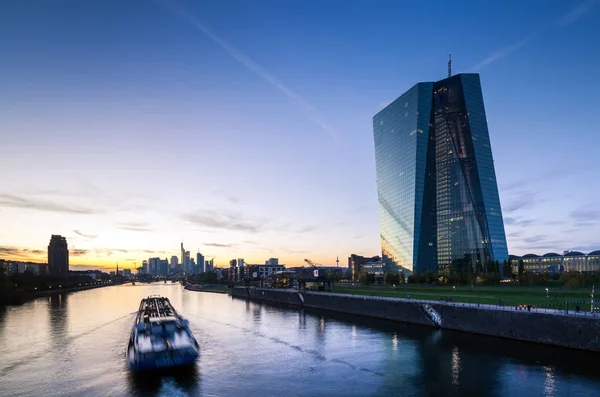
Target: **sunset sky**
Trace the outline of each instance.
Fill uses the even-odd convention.
[[[600,46],[600,3],[595,0],[527,2],[415,2],[343,0],[319,1],[21,1],[0,1],[0,217],[0,258],[44,261],[51,233],[68,237],[71,265],[132,267],[148,257],[178,255],[181,240],[194,255],[199,250],[220,265],[240,256],[248,263],[262,263],[271,256],[292,267],[307,257],[325,265],[346,264],[349,254],[380,255],[379,224],[372,127],[372,116],[417,82],[444,79],[448,52],[452,52],[454,72],[480,72],[510,254],[600,250],[600,128],[596,116],[600,107]]]

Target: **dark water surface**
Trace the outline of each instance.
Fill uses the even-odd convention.
[[[0,396],[123,396],[130,395],[287,396],[600,396],[600,355],[560,349],[335,314],[296,310],[252,303],[219,294],[186,291],[178,283],[110,287],[42,298],[24,305],[0,310]],[[141,299],[151,294],[159,294],[169,297],[176,309],[188,318],[201,347],[201,358],[195,367],[151,377],[133,377],[125,365],[125,351],[135,312]]]

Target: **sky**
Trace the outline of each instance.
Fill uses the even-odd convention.
[[[349,254],[380,255],[379,223],[372,123],[372,116],[419,81],[435,81],[446,77],[448,52],[452,53],[453,73],[474,72],[480,73],[510,254],[558,252],[572,248],[586,252],[600,248],[599,128],[596,117],[600,104],[600,1],[429,1],[415,2],[344,0],[312,1],[71,0],[5,0],[0,3],[0,258],[44,261],[51,233],[68,237],[71,265],[135,267],[148,257],[179,255],[180,241],[194,254],[199,251],[223,267],[232,258],[244,257],[247,263],[262,263],[272,256],[289,266],[301,265],[305,257],[324,265],[346,264]]]

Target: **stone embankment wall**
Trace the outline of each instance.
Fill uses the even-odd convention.
[[[469,307],[451,304],[431,303],[432,308],[441,316],[441,324],[440,328],[552,345],[592,351],[600,352],[600,319],[587,316],[560,315],[544,313],[509,310],[498,310],[491,308]],[[406,299],[342,294],[308,292],[298,293],[298,291],[271,289],[262,289],[250,287],[234,287],[231,296],[274,303],[327,310],[429,326],[435,326],[418,302]]]

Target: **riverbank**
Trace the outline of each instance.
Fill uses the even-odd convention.
[[[52,290],[36,291],[25,291],[17,289],[6,289],[0,293],[0,307],[7,306],[13,306],[20,305],[43,296],[47,296],[58,293],[68,293],[110,286],[114,284],[97,284],[92,285],[88,285],[66,288],[57,288]]]
[[[596,352],[600,352],[600,318],[584,313],[572,313],[568,314],[555,311],[550,312],[541,310],[518,310],[514,307],[482,307],[475,304],[465,304],[386,297],[317,292],[275,289],[264,289],[249,287],[233,287],[231,294],[234,297],[287,305],[299,308],[306,307],[390,320],[439,328],[537,343]]]
[[[186,283],[184,287],[187,290],[201,292],[206,292],[226,294],[229,293],[229,292],[231,288],[226,286],[212,285],[202,285],[196,284]]]

